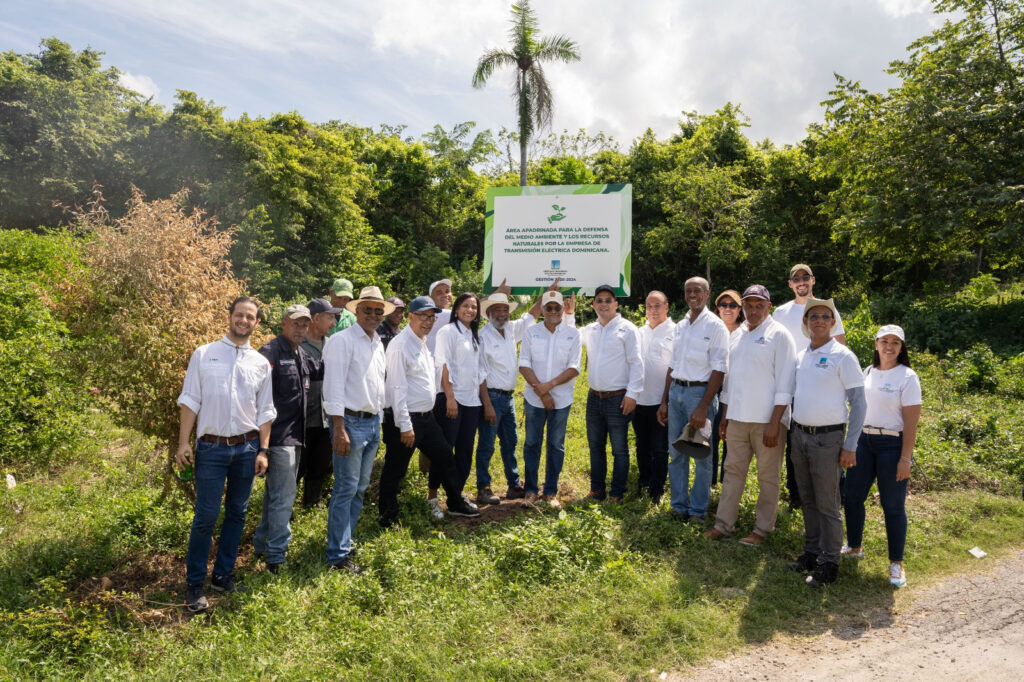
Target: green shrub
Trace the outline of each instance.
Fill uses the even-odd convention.
[[[997,360],[995,355],[986,344],[975,344],[965,351],[950,352],[948,356],[949,360],[948,374],[952,380],[955,390],[961,393],[983,392],[988,393],[994,392],[998,386],[999,377],[996,370]]]
[[[862,366],[871,364],[874,348],[874,339],[879,325],[872,319],[871,308],[867,296],[863,295],[860,303],[852,315],[843,318],[847,346],[856,354]]]

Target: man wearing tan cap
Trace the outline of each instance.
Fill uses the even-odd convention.
[[[378,287],[370,286],[362,288],[358,299],[348,302],[347,309],[355,315],[356,324],[332,336],[325,345],[323,356],[324,368],[323,405],[331,420],[331,433],[333,450],[334,484],[328,514],[326,560],[331,568],[358,573],[362,570],[351,560],[353,533],[360,514],[380,441],[380,428],[385,398],[385,355],[382,342],[376,332],[384,316],[394,311],[394,305],[385,301]]]
[[[291,536],[290,521],[297,488],[297,474],[302,449],[305,444],[305,429],[307,396],[313,381],[322,377],[322,368],[301,346],[311,321],[311,314],[307,306],[296,304],[286,308],[283,319],[281,334],[258,350],[270,362],[274,404],[277,415],[271,429],[265,490],[261,518],[254,535],[253,542],[255,554],[264,556],[268,570],[276,573],[284,563]]]
[[[491,491],[490,462],[494,451],[495,437],[500,441],[501,457],[507,484],[506,499],[518,499],[525,496],[525,490],[519,475],[516,457],[517,436],[514,392],[517,381],[517,346],[541,313],[540,297],[518,320],[510,320],[510,315],[519,304],[509,299],[510,288],[504,280],[491,295],[481,302],[481,316],[489,321],[479,332],[483,381],[480,390],[483,412],[478,428],[479,435],[476,454],[477,504],[496,504],[501,500]],[[557,290],[557,279],[550,289]]]
[[[519,360],[519,369],[527,384],[525,391],[525,431],[524,458],[526,503],[531,504],[539,498],[538,476],[541,446],[546,431],[546,470],[543,488],[543,501],[558,507],[558,482],[565,455],[564,444],[575,379],[580,373],[582,344],[579,331],[569,322],[563,322],[563,314],[572,316],[576,299],[574,293],[568,305],[564,305],[561,293],[550,289],[541,296],[541,307],[544,318],[543,324],[532,325],[527,331],[522,342]]]

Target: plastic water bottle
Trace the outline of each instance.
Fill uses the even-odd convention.
[[[183,481],[190,481],[193,477],[193,465],[190,463],[185,466],[179,473],[179,479]]]

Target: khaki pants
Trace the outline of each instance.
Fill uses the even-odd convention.
[[[765,538],[774,530],[778,507],[782,465],[787,433],[786,427],[780,424],[777,447],[766,448],[763,443],[763,434],[767,424],[761,423],[741,422],[729,419],[727,429],[728,456],[724,464],[725,471],[716,517],[715,528],[729,536],[733,531],[738,514],[738,508],[743,493],[751,459],[756,457],[757,462],[759,489],[756,505],[755,532]]]

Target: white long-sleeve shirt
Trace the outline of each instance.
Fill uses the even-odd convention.
[[[525,313],[517,320],[511,320],[506,323],[503,336],[492,324],[487,324],[478,332],[481,346],[481,365],[482,375],[489,388],[508,391],[514,390],[517,382],[517,346],[523,339],[528,329],[535,324],[535,318],[529,313]]]
[[[796,353],[792,338],[783,325],[768,316],[759,326],[750,331],[745,322],[730,339],[728,366],[729,370],[724,381],[721,402],[728,406],[727,418],[731,420],[767,424],[776,405],[791,405],[795,381]],[[788,426],[788,410],[782,421]]]
[[[673,349],[673,336],[676,323],[668,318],[653,329],[648,322],[639,328],[641,347],[641,353],[644,365],[644,388],[637,400],[637,404],[648,406],[660,404],[663,396],[666,373],[670,365]]]
[[[428,348],[432,354],[436,352],[436,339],[441,329],[445,327],[450,322],[452,311],[451,309],[447,309],[435,314],[436,315],[434,324],[426,337],[426,341]]]
[[[688,314],[676,324],[674,331],[673,350],[670,366],[672,370],[671,378],[683,381],[709,381],[712,371],[728,372],[729,334],[728,329],[722,320],[704,307],[692,325]]]
[[[444,326],[437,335],[434,353],[434,359],[436,375],[435,382],[439,391],[443,389],[441,380],[443,368],[447,366],[449,377],[457,403],[468,407],[481,406],[479,391],[484,376],[481,370],[481,354],[479,344],[475,344],[471,330],[457,320]]]
[[[237,346],[226,336],[220,340],[198,347],[192,355],[186,373],[182,392],[176,401],[197,414],[196,435],[236,436],[258,429],[260,425],[274,420],[277,414],[273,402],[270,362],[247,342],[242,346]]]
[[[636,326],[618,314],[604,326],[598,320],[581,329],[581,338],[587,349],[588,361],[588,384],[592,390],[606,392],[626,389],[626,397],[636,400],[644,388],[644,368],[640,350],[640,337]]]
[[[376,414],[381,414],[384,407],[385,387],[385,360],[383,344],[375,331],[370,337],[363,328],[356,324],[328,337],[323,349],[324,376],[323,389],[323,406],[328,415],[345,416],[345,409]]]
[[[532,325],[526,332],[520,350],[519,367],[530,367],[540,382],[550,381],[566,370],[571,368],[579,372],[581,367],[581,342],[579,330],[564,321],[558,325],[553,332],[549,331],[545,324]],[[554,388],[549,392],[557,410],[572,405],[575,378]],[[544,408],[543,402],[533,389],[527,384],[524,395],[526,401],[535,407]]]
[[[433,409],[436,391],[434,359],[425,341],[416,336],[410,327],[405,327],[389,344],[385,354],[386,367],[385,390],[385,405],[393,410],[395,423],[402,432],[412,429],[411,413],[429,412]]]

